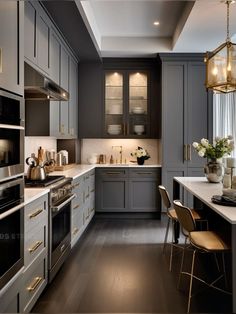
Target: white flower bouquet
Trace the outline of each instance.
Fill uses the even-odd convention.
[[[197,152],[200,157],[202,157],[214,160],[219,159],[228,155],[232,152],[234,148],[234,144],[233,137],[229,135],[230,136],[228,136],[224,138],[216,137],[212,144],[210,144],[208,140],[204,138],[201,139],[200,143],[194,141],[192,145]]]
[[[140,147],[138,147],[135,151],[131,153],[131,156],[138,158],[143,158],[145,160],[149,159],[150,157],[149,153],[144,148]]]

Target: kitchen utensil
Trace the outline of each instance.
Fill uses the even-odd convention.
[[[62,160],[63,162],[63,155],[61,153],[57,153],[56,156],[56,165],[58,166],[62,166],[63,164]]]
[[[38,150],[38,160],[39,164],[42,164],[45,160],[45,149],[42,149],[41,145]]]
[[[64,150],[59,151],[60,155],[61,153],[63,157],[62,158],[62,163],[63,165],[68,164],[68,151]]]

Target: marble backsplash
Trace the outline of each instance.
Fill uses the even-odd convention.
[[[160,141],[155,139],[83,139],[81,142],[81,162],[87,164],[90,156],[95,153],[99,155],[104,153],[106,156],[106,162],[109,163],[111,155],[113,156],[115,162],[119,160],[119,148],[113,146],[122,146],[123,156],[123,161],[128,163],[132,160],[136,160],[129,154],[132,152],[139,146],[146,149],[150,153],[151,158],[145,161],[145,164],[160,164]]]

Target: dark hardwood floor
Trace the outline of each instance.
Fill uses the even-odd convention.
[[[174,259],[173,272],[168,272],[169,251],[163,256],[162,249],[166,220],[102,219],[94,218],[85,233],[73,249],[70,256],[52,283],[47,288],[41,296],[32,311],[39,313],[185,313],[187,306],[187,289],[179,291],[176,287],[180,260],[180,256],[176,255]],[[231,313],[231,298],[212,289],[207,289],[193,298],[191,311],[197,313]]]

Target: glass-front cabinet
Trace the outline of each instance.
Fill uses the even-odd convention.
[[[107,137],[148,137],[150,128],[149,117],[149,76],[147,71],[121,71],[117,72],[108,70],[110,71],[105,71],[105,128],[104,132]]]

